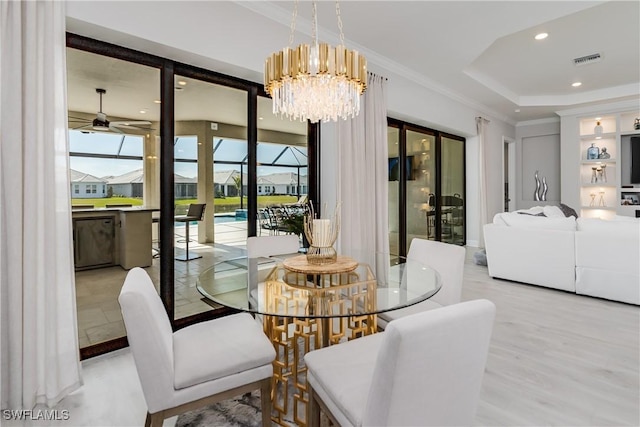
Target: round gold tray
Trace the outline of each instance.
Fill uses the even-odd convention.
[[[307,274],[316,274],[320,275],[325,274],[334,274],[351,272],[357,268],[358,262],[352,258],[338,255],[335,262],[328,264],[312,264],[308,262],[306,255],[301,255],[294,257],[285,259],[282,264],[288,271]]]

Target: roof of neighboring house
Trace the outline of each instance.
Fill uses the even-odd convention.
[[[291,172],[287,172],[285,173],[275,173],[258,177],[258,183],[268,183],[276,185],[298,185],[298,174]],[[300,175],[300,184],[307,184],[307,175]],[[262,178],[263,182],[260,182]]]
[[[197,177],[186,177],[178,174],[174,174],[174,183],[184,183],[186,184],[191,183],[196,184],[197,182]]]
[[[235,184],[233,178],[240,175],[240,172],[236,170],[226,170],[224,171],[214,172],[214,183],[217,184],[224,185]],[[243,180],[245,183],[249,180],[247,174],[243,174]]]
[[[276,173],[259,176],[257,178],[257,184],[264,185],[298,185],[298,175],[293,172],[287,172],[285,173]],[[233,177],[240,175],[239,171],[235,170],[227,170],[214,173],[214,184],[227,185],[234,184]],[[307,184],[307,175],[300,175],[300,184]],[[244,174],[244,182],[245,184],[248,180],[247,174]]]
[[[138,169],[118,176],[103,177],[110,185],[127,184],[138,183],[143,183],[143,169]],[[174,174],[174,183],[197,183],[197,179],[194,177],[185,177],[178,174]]]
[[[103,177],[109,182],[107,183],[114,185],[118,184],[141,183],[143,182],[143,169],[137,169],[118,176]]]
[[[99,178],[92,175],[71,169],[70,170],[70,177],[71,183],[107,183],[106,179]]]

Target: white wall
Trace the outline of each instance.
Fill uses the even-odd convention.
[[[67,6],[68,30],[75,33],[255,81],[261,81],[264,57],[288,39],[288,23],[275,22],[232,2],[102,2],[68,1]],[[389,116],[467,138],[466,158],[467,168],[467,238],[469,245],[477,244],[479,225],[478,204],[472,200],[477,191],[477,149],[475,117],[481,116],[491,121],[488,131],[487,154],[489,159],[488,178],[488,205],[491,217],[502,209],[502,137],[515,138],[514,126],[490,115],[480,107],[468,105],[374,63],[370,63],[368,69],[389,78],[388,95]],[[335,187],[337,176],[334,166],[335,152],[335,126],[322,124],[322,202],[335,203]]]
[[[516,209],[523,209],[538,205],[557,204],[561,202],[561,169],[560,118],[545,120],[518,123],[516,129]],[[535,181],[534,174],[537,169],[539,173],[539,179],[546,177],[548,187],[547,202],[534,201]]]

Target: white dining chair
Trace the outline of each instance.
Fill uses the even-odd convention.
[[[128,273],[118,299],[120,304],[129,342],[148,409],[145,427],[161,426],[164,419],[169,417],[258,389],[261,390],[262,426],[271,426],[271,379],[273,371],[272,363],[275,358],[275,349],[251,316],[245,313],[228,316],[192,325],[174,332],[161,300],[148,274],[142,268],[133,268]]]
[[[487,300],[474,300],[407,316],[389,323],[387,329],[383,332],[307,353],[304,358],[307,369],[307,382],[310,387],[310,413],[309,426],[319,426],[320,410],[327,415],[335,426],[469,426],[473,424],[484,371],[495,314],[495,305]]]
[[[411,243],[407,258],[417,261],[434,269],[439,273],[441,281],[441,289],[433,296],[426,300],[408,307],[379,314],[377,321],[377,327],[384,330],[388,322],[408,315],[449,305],[459,303],[461,299],[461,295],[466,251],[464,247],[447,243],[422,239],[414,238]]]
[[[297,235],[290,234],[286,235],[258,236],[247,237],[247,256],[250,258],[271,257],[275,257],[278,255],[291,254],[295,254],[299,251],[300,245],[299,238]]]
[[[248,275],[248,281],[250,300],[250,304],[254,306],[258,306],[258,301],[262,298],[258,295],[263,295],[264,291],[264,281],[273,266],[273,261],[281,261],[283,256],[288,256],[298,253],[300,246],[298,235],[287,235],[257,236],[248,237],[247,241]],[[262,316],[256,315],[256,320],[262,323]],[[272,258],[271,262],[263,258]]]

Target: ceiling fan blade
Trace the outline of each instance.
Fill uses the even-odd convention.
[[[112,121],[111,124],[115,126],[123,127],[128,126],[150,126],[152,122],[148,121]]]
[[[85,128],[91,127],[91,123],[86,124],[81,126],[74,127],[71,129],[76,130],[77,130]]]
[[[110,124],[108,128],[108,130],[116,133],[124,134],[124,132],[120,129],[119,129],[111,124]]]

